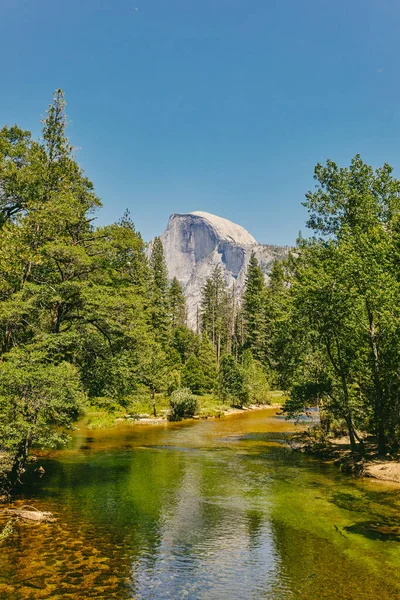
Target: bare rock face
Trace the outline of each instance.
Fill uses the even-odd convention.
[[[287,254],[288,248],[273,246],[261,245],[242,227],[226,219],[205,212],[197,211],[189,214],[173,214],[169,219],[167,227],[161,237],[170,279],[177,277],[183,287],[187,300],[189,326],[195,329],[197,320],[197,310],[200,309],[201,291],[207,279],[211,274],[216,265],[220,265],[229,289],[235,286],[238,297],[242,296],[247,268],[253,250],[267,278],[275,260],[280,258]]]

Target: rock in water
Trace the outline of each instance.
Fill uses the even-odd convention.
[[[195,330],[197,321],[197,309],[200,309],[201,291],[207,279],[212,273],[216,265],[220,265],[229,289],[235,286],[236,293],[239,299],[243,292],[248,262],[253,250],[267,279],[274,261],[288,254],[288,247],[283,247],[258,244],[254,237],[242,227],[228,220],[206,212],[196,211],[188,214],[173,214],[169,219],[166,230],[161,236],[170,279],[176,276],[182,285],[187,300],[188,314],[188,325]]]

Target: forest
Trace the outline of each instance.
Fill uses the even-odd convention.
[[[13,490],[22,479],[31,448],[57,447],[68,442],[68,432],[91,404],[112,411],[117,406],[128,408],[145,395],[157,416],[159,395],[169,398],[171,420],[195,415],[201,394],[212,394],[228,405],[239,406],[268,402],[268,390],[282,389],[288,397],[282,410],[293,418],[312,408],[319,408],[321,436],[348,434],[352,450],[363,455],[365,436],[372,436],[380,456],[397,452],[400,434],[400,372],[399,368],[400,288],[400,184],[387,164],[375,170],[356,156],[348,167],[340,167],[330,160],[315,167],[315,189],[306,194],[309,237],[300,236],[287,259],[274,263],[268,282],[253,254],[250,259],[243,299],[227,288],[221,271],[217,267],[204,285],[196,332],[187,327],[185,299],[178,279],[169,280],[160,238],[154,239],[150,255],[127,210],[115,223],[101,227],[94,224],[101,204],[93,185],[78,164],[68,137],[64,93],[57,89],[44,119],[41,138],[34,141],[30,132],[11,125],[0,129],[0,470],[2,491]]]

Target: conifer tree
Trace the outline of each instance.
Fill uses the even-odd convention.
[[[202,324],[202,332],[206,334],[211,340],[217,353],[217,358],[219,363],[222,349],[225,348],[229,329],[230,316],[228,294],[227,295],[226,285],[220,265],[217,265],[214,270],[210,278],[208,278],[202,290],[201,308]]]
[[[214,347],[206,333],[204,333],[202,337],[198,352],[198,359],[204,374],[204,387],[203,385],[204,392],[212,392],[216,385],[217,375],[217,355]]]
[[[266,332],[265,306],[266,296],[266,288],[264,276],[253,251],[252,252],[246,276],[246,285],[243,300],[244,340],[244,347],[250,349],[253,355],[256,360],[263,361],[265,354]]]
[[[201,292],[200,328],[200,330],[203,334],[205,333],[210,339],[215,348],[215,315],[214,292],[213,284],[211,278],[207,278]]]
[[[204,390],[206,384],[205,379],[205,375],[201,364],[199,360],[195,355],[191,355],[188,360],[183,370],[182,377],[182,382],[183,386],[189,388],[193,393],[197,394],[201,394]]]
[[[172,332],[171,343],[171,347],[179,353],[182,362],[186,363],[189,357],[193,354],[197,354],[200,343],[200,336],[193,331],[187,327],[183,326],[177,326]]]
[[[239,367],[235,361],[233,356],[229,354],[226,354],[222,357],[219,372],[219,394],[223,401],[228,401],[234,404],[242,406],[247,403],[248,399],[245,384],[244,377]]]
[[[132,284],[142,291],[143,295],[148,297],[150,292],[150,283],[151,275],[148,261],[145,250],[145,244],[140,233],[136,229],[128,208],[122,216],[112,228],[112,238],[114,239],[115,253],[114,259],[116,266],[124,269],[125,276],[124,283]]]
[[[3,129],[0,134],[0,227],[0,355],[7,378],[0,378],[0,426],[1,452],[9,456],[12,473],[20,473],[32,443],[42,446],[64,440],[61,429],[70,427],[79,412],[79,405],[86,395],[110,395],[121,400],[134,390],[140,379],[140,368],[153,341],[146,314],[146,300],[140,281],[147,278],[141,270],[146,264],[143,241],[127,222],[96,229],[92,226],[93,212],[100,204],[92,185],[75,161],[66,133],[65,101],[62,92],[58,89],[44,121],[42,142],[33,142],[29,135],[16,127]],[[11,422],[18,414],[18,437]],[[28,394],[26,385],[30,380],[31,386]],[[11,400],[10,389],[16,390]]]
[[[168,307],[168,275],[161,238],[157,237],[154,240],[150,260],[150,266],[152,273],[152,325],[155,333],[156,339],[160,341],[164,347],[168,344],[170,321]]]
[[[177,327],[186,325],[187,318],[186,301],[183,292],[182,287],[180,283],[176,277],[174,277],[168,289],[168,298],[171,326],[173,330]]]

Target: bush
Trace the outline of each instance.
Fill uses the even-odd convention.
[[[197,399],[187,387],[173,391],[170,398],[170,412],[167,418],[171,421],[178,421],[184,418],[189,418],[194,416],[198,411],[198,403]]]

